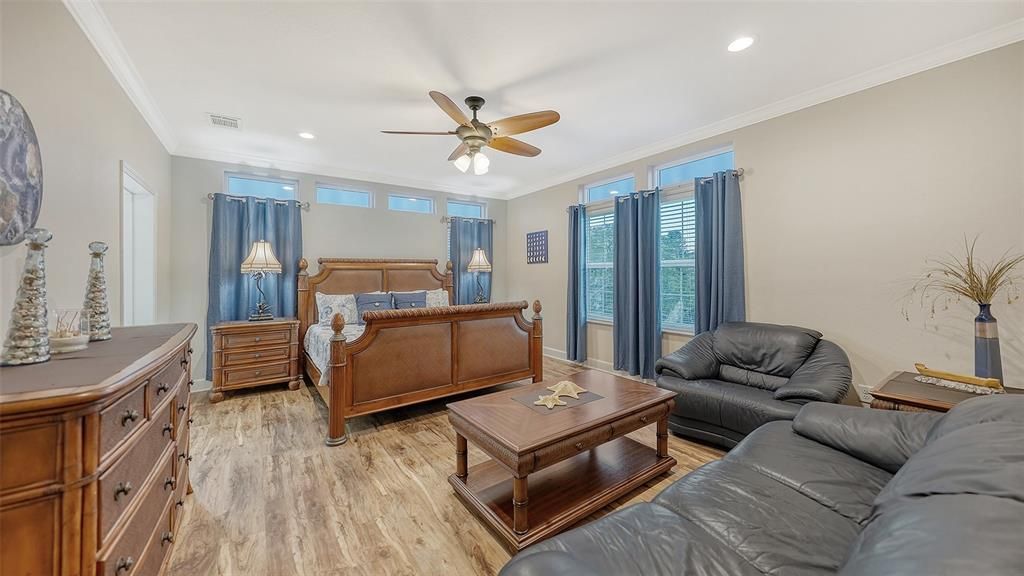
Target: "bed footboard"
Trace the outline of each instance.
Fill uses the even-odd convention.
[[[543,333],[540,301],[533,302],[533,320],[527,321],[522,312],[529,307],[526,301],[516,302],[367,312],[364,316],[366,327],[362,337],[349,344],[342,333],[344,322],[340,314],[333,316],[328,392],[329,420],[327,445],[337,445],[346,442],[345,421],[347,417],[371,413],[528,378],[536,382],[543,379]]]

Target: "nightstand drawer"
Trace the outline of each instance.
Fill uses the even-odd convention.
[[[224,388],[229,388],[248,385],[265,381],[271,381],[285,379],[289,378],[289,369],[290,367],[288,363],[275,364],[255,367],[235,368],[226,368],[224,371]]]
[[[223,346],[226,351],[232,349],[253,347],[260,346],[273,346],[286,345],[290,343],[291,331],[288,327],[283,329],[265,330],[233,334],[225,334],[223,337]]]
[[[242,365],[258,363],[262,364],[267,363],[288,361],[290,353],[289,347],[280,347],[267,349],[226,351],[224,353],[224,365],[228,367]]]

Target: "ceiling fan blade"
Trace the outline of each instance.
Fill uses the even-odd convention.
[[[466,154],[469,150],[469,146],[463,141],[453,152],[449,157],[447,161],[453,161],[462,156]]]
[[[515,135],[538,129],[552,124],[556,122],[560,119],[560,115],[556,111],[549,110],[513,116],[487,124],[496,137]]]
[[[453,135],[457,133],[453,131],[448,131],[444,132],[440,131],[433,132],[423,131],[403,131],[381,130],[382,133],[389,134],[421,135]]]
[[[452,100],[442,93],[435,91],[430,91],[429,94],[435,103],[447,114],[460,125],[470,125],[470,120],[462,111]]]
[[[488,145],[493,148],[504,152],[522,156],[535,157],[541,153],[541,149],[516,139],[509,137],[498,137],[492,139]]]

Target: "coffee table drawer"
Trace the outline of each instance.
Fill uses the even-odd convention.
[[[666,415],[670,408],[668,404],[661,404],[645,410],[622,418],[612,423],[613,437],[618,437],[653,424]]]
[[[539,449],[535,453],[533,471],[539,470],[593,448],[610,440],[613,434],[612,426],[608,425],[593,429]]]

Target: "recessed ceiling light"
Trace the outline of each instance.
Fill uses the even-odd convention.
[[[315,135],[309,132],[302,132],[298,133],[299,138],[308,139],[314,139]]]
[[[755,40],[753,37],[740,37],[736,39],[728,45],[728,51],[733,52],[739,52],[748,48],[753,44]]]

